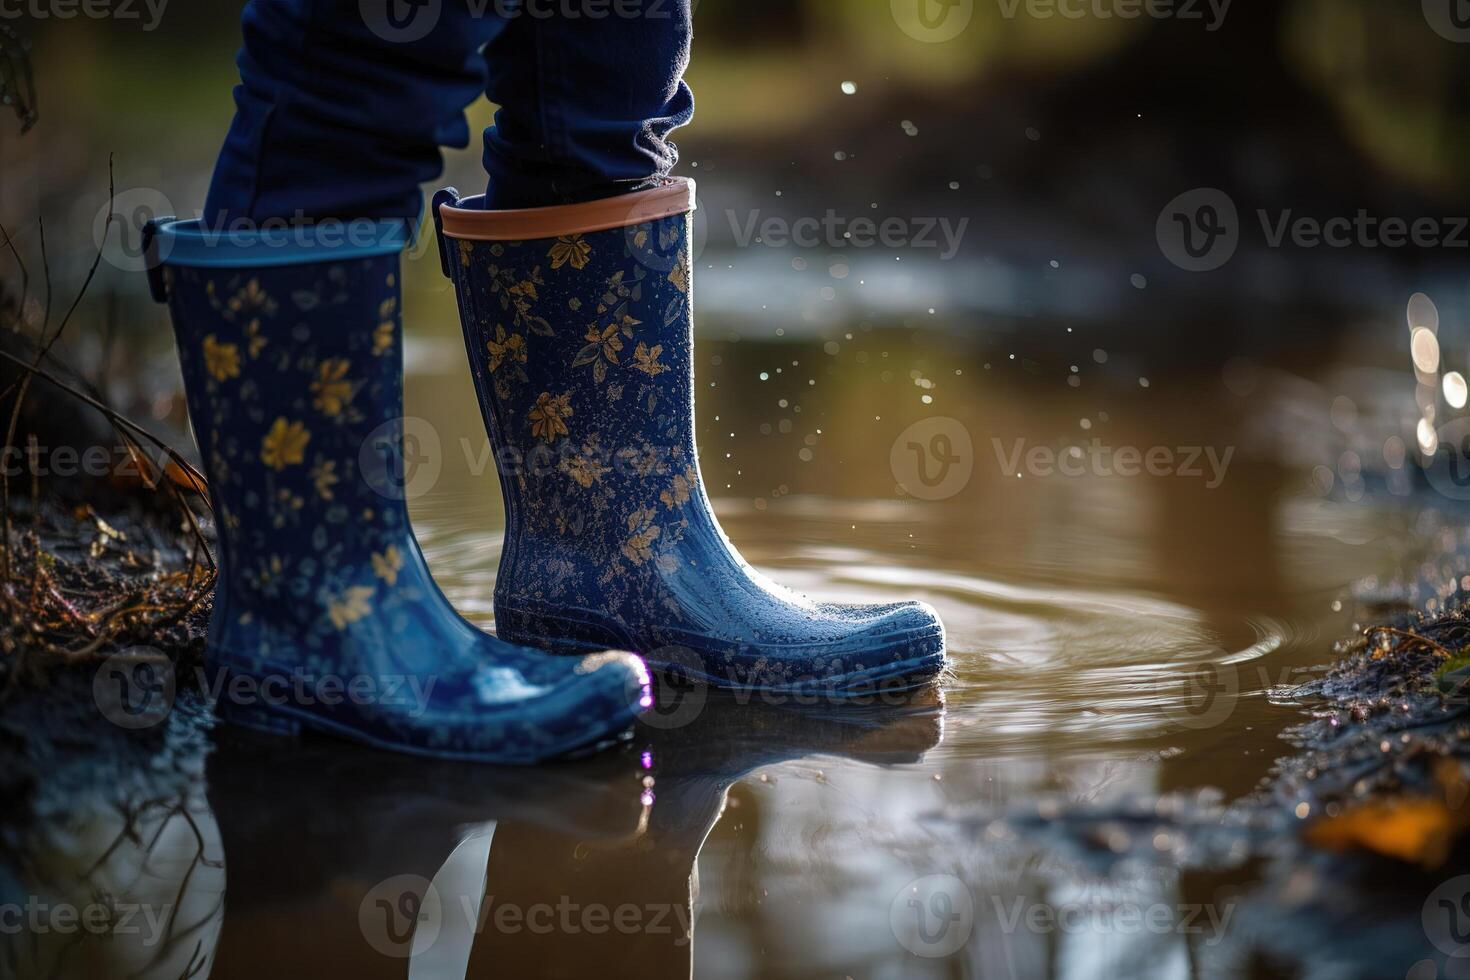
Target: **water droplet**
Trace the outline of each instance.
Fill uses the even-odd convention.
[[[1416,427],[1416,438],[1422,451],[1425,456],[1433,456],[1438,448],[1438,436],[1431,421],[1426,418],[1421,418]]]
[[[1436,334],[1439,326],[1439,316],[1436,305],[1427,295],[1421,292],[1417,292],[1410,297],[1407,308],[1407,318],[1410,329],[1422,327]]]
[[[1444,396],[1451,407],[1458,409],[1462,408],[1466,405],[1468,393],[1466,379],[1458,372],[1451,371],[1443,377],[1442,387]]]
[[[1426,374],[1433,374],[1438,370],[1440,361],[1439,345],[1435,333],[1427,327],[1419,326],[1412,330],[1410,346],[1413,363],[1418,370]]]

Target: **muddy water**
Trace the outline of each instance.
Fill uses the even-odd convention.
[[[1230,798],[1249,791],[1287,748],[1278,735],[1301,714],[1266,695],[1329,658],[1329,642],[1352,629],[1346,587],[1397,566],[1398,510],[1323,496],[1312,488],[1309,460],[1281,452],[1280,419],[1229,389],[1216,369],[1139,382],[1137,371],[1083,349],[1048,366],[907,331],[858,330],[819,341],[777,342],[714,332],[698,356],[703,466],[728,534],[751,562],[792,586],[828,600],[926,599],[946,620],[954,671],[938,689],[851,706],[661,690],[659,712],[624,744],[586,761],[522,772],[426,763],[319,741],[294,747],[223,732],[178,808],[146,811],[129,843],[107,850],[125,824],[110,807],[80,808],[75,835],[46,844],[51,871],[101,867],[113,894],[173,910],[169,923],[128,942],[80,943],[61,974],[183,976],[191,961],[215,977],[837,976],[1166,977],[1233,975],[1253,958],[1228,896],[1250,883],[1250,868],[1213,882],[1144,870],[1100,880],[968,834],[965,819],[1038,799],[1097,802],[1209,786]],[[415,346],[408,405],[439,441],[413,514],[432,567],[452,601],[489,626],[501,517],[494,477],[452,340]],[[1289,425],[1330,429],[1325,400]],[[50,962],[65,937],[50,935],[32,963]],[[1128,465],[1116,453],[1130,446],[1155,463]]]

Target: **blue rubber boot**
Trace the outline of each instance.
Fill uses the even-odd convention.
[[[514,641],[582,651],[610,645],[637,651],[669,674],[721,687],[837,694],[916,686],[937,676],[945,665],[945,632],[932,607],[915,602],[849,606],[815,602],[776,585],[751,568],[723,535],[704,491],[694,443],[690,235],[693,186],[675,179],[658,188],[603,201],[519,211],[487,211],[447,190],[434,198],[445,270],[456,285],[474,378],[499,469],[508,525],[495,593],[496,633]]]
[[[219,573],[206,651],[206,677],[220,715],[236,723],[290,735],[309,728],[392,750],[484,762],[526,764],[587,749],[620,733],[651,702],[646,668],[636,656],[620,652],[561,659],[499,641],[459,617],[432,580],[411,528],[403,491],[402,354],[398,275],[403,223],[367,223],[329,240],[320,229],[279,233],[213,234],[193,222],[163,221],[150,228],[153,289],[171,308],[194,434],[203,460],[218,529]]]

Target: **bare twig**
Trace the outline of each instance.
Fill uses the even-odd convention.
[[[1369,637],[1375,634],[1380,634],[1396,636],[1428,647],[1448,659],[1455,656],[1454,652],[1436,641],[1408,630],[1384,626],[1374,626],[1363,629],[1363,636]]]
[[[49,339],[45,336],[51,316],[52,292],[49,264],[46,258],[44,223],[40,223],[40,233],[43,268],[46,284],[46,300],[41,333],[42,344],[36,355],[32,367],[39,367],[51,348],[62,335],[85,294],[101,263],[107,235],[116,216],[113,211],[115,200],[115,179],[113,171],[113,158],[109,154],[109,193],[108,216],[93,262],[81,286],[56,331]],[[12,537],[11,500],[8,472],[0,471],[0,501],[4,507],[4,575],[8,580],[12,573],[10,554]],[[31,378],[29,372],[21,382],[11,414],[4,445],[13,445]]]

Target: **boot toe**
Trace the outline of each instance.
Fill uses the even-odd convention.
[[[865,614],[840,645],[841,649],[834,659],[834,672],[847,675],[855,685],[871,684],[880,686],[903,682],[919,682],[939,674],[947,664],[945,629],[936,611],[928,602],[906,601],[864,608]]]
[[[608,652],[579,658],[559,657],[515,647],[499,648],[497,662],[479,666],[469,684],[448,683],[444,686],[460,696],[444,698],[418,727],[431,735],[437,753],[524,764],[584,754],[627,731],[639,713],[652,703],[648,673],[641,659],[630,653]]]
[[[652,706],[653,700],[650,673],[643,659],[637,655],[626,651],[606,651],[601,653],[584,656],[575,662],[574,674],[591,696],[611,704],[621,705],[629,714],[629,720]]]

